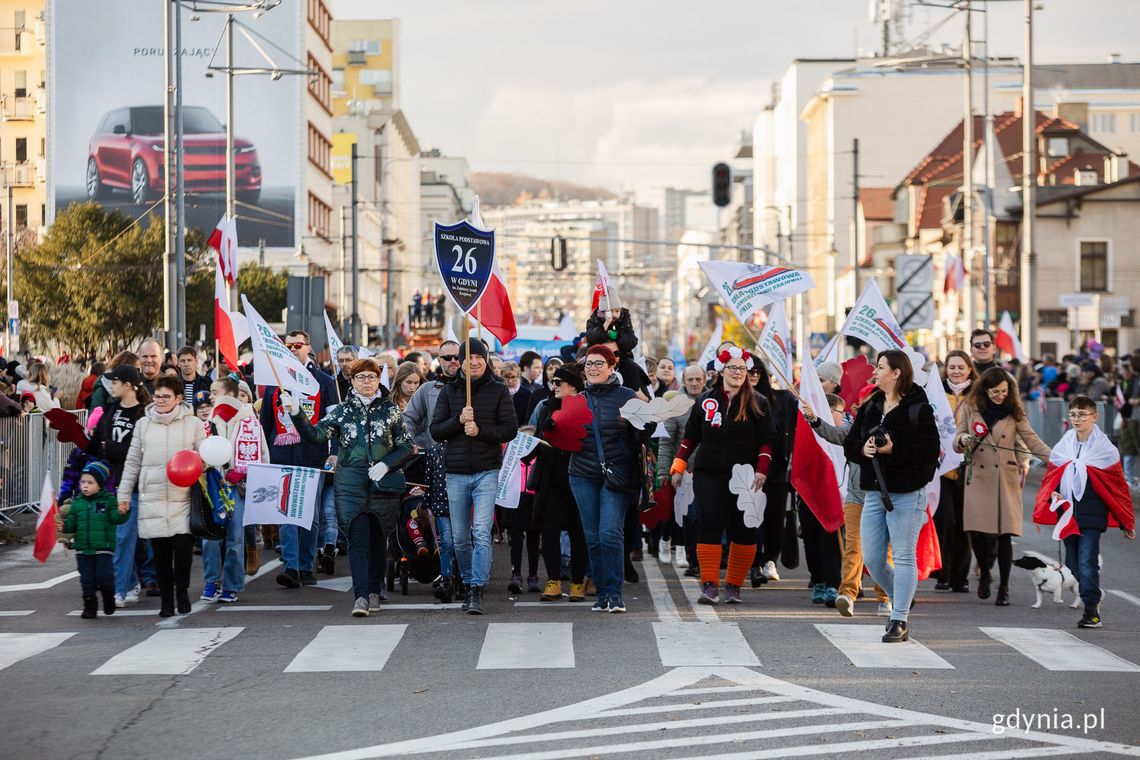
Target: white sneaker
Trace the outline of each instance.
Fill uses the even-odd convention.
[[[837,597],[835,605],[837,610],[842,617],[852,617],[853,615],[854,600],[849,596],[845,594],[842,594]]]
[[[668,541],[664,539],[659,540],[658,561],[664,564],[669,564],[672,553]]]
[[[674,554],[674,567],[680,569],[687,569],[689,566],[686,556],[684,547],[675,547]]]
[[[117,593],[114,596],[114,606],[119,609],[124,608],[125,606],[125,602],[123,597]]]
[[[892,604],[888,601],[884,602],[880,602],[878,606],[877,613],[878,616],[888,616],[892,614],[893,610]]]
[[[780,577],[775,564],[774,561],[769,561],[765,563],[762,572],[767,579],[771,581],[779,581]]]
[[[139,602],[139,589],[136,587],[128,592],[123,598],[124,603],[129,604],[135,604]]]

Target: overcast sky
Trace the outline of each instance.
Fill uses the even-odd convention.
[[[740,129],[748,129],[769,98],[770,87],[795,57],[847,57],[877,50],[880,31],[869,22],[866,0],[623,0],[333,0],[334,18],[400,18],[402,107],[422,145],[469,158],[473,170],[517,172],[632,190],[653,186],[706,187],[711,164],[730,156]],[[1037,62],[1105,62],[1109,53],[1120,53],[1125,61],[1140,61],[1140,0],[1046,0],[1035,18]],[[1023,2],[990,2],[991,54],[1023,55]],[[953,13],[948,9],[921,6],[913,0],[905,37],[909,39]],[[964,32],[960,13],[932,39],[959,43]],[[982,16],[975,13],[975,37],[982,38]]]

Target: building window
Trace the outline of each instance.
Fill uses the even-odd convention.
[[[331,142],[310,122],[308,126],[308,160],[327,176],[331,178]]]
[[[1067,138],[1059,137],[1052,137],[1047,140],[1046,152],[1048,157],[1058,158],[1068,155],[1068,148],[1069,142]]]
[[[378,56],[382,54],[382,45],[380,39],[366,40],[366,51],[368,55]]]
[[[15,161],[18,163],[28,162],[27,138],[16,138],[15,143]]]
[[[392,72],[388,69],[367,69],[361,71],[359,77],[359,84],[373,87],[374,94],[391,94],[392,90]]]
[[[327,112],[331,114],[331,78],[313,55],[309,54],[308,59],[308,70],[315,73],[310,76],[308,90]]]
[[[323,0],[308,0],[307,14],[308,22],[325,44],[331,52],[330,35],[332,16]]]
[[[332,209],[319,198],[310,192],[308,196],[308,227],[309,231],[325,239],[330,239]]]
[[[1110,134],[1115,133],[1116,129],[1116,115],[1113,113],[1095,113],[1091,115],[1091,131],[1094,132]]]
[[[15,207],[15,226],[18,228],[26,228],[28,224],[28,204],[17,204]]]
[[[1083,241],[1079,242],[1080,250],[1080,292],[1105,292],[1109,290],[1108,269],[1108,241]]]
[[[345,95],[344,74],[344,69],[339,67],[332,69],[331,83],[334,95]]]
[[[15,97],[20,98],[27,97],[27,71],[14,71],[14,93]]]

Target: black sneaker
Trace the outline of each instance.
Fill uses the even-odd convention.
[[[313,586],[317,585],[317,579],[312,571],[301,571],[299,574],[301,584],[305,586]]]
[[[750,569],[749,576],[749,580],[752,588],[757,588],[767,582],[767,578],[763,575],[761,568],[758,566],[754,566]]]
[[[633,564],[629,555],[627,555],[624,564],[624,579],[626,583],[640,583],[640,576]]]
[[[295,589],[301,587],[301,580],[300,575],[297,570],[287,569],[276,576],[276,582],[283,587],[291,589]]]
[[[1103,627],[1101,619],[1098,612],[1088,612],[1087,610],[1077,624],[1078,628],[1086,629],[1093,628],[1101,628]]]
[[[698,565],[694,564],[690,564],[690,566],[684,570],[683,577],[698,578],[700,577],[700,569]]]
[[[144,593],[146,597],[161,597],[161,592],[157,583],[152,581],[144,584]]]
[[[907,641],[909,637],[908,627],[906,621],[895,620],[891,620],[888,624],[884,635],[881,640],[885,643],[899,643]]]
[[[439,579],[434,590],[435,597],[442,603],[450,603],[452,600],[452,588],[450,578]]]
[[[472,587],[468,597],[467,614],[480,615],[484,614],[483,603],[483,587]]]
[[[329,576],[335,575],[335,545],[330,544],[326,544],[319,560],[320,571]]]

